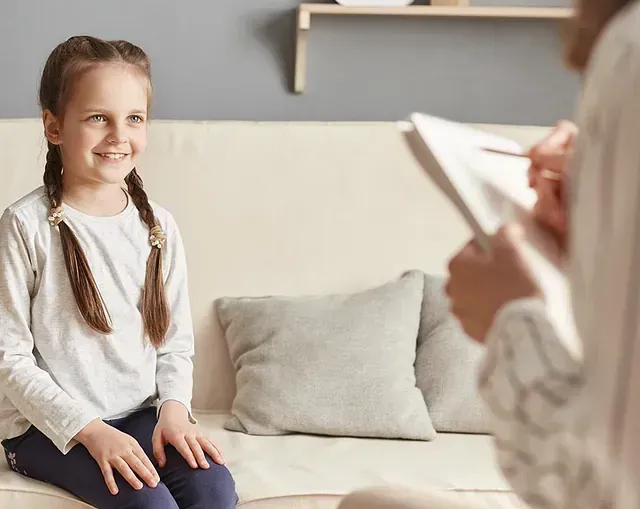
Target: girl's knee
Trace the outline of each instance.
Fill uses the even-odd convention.
[[[209,469],[203,470],[193,470],[189,480],[185,484],[185,489],[188,490],[186,498],[190,499],[185,506],[191,509],[231,509],[235,508],[238,502],[235,482],[230,472],[225,466],[216,464],[210,459],[208,459],[211,465]]]
[[[141,490],[127,489],[114,497],[114,502],[116,502],[113,507],[120,509],[179,509],[175,500],[165,485],[161,483],[155,488],[145,487]]]

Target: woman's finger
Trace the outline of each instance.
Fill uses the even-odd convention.
[[[450,309],[450,313],[454,316],[460,321],[464,320],[468,315],[468,314],[464,307],[459,305],[453,305],[448,309]]]
[[[476,240],[471,240],[449,261],[448,268],[449,273],[452,274],[456,272],[471,261],[477,259],[483,252]]]
[[[463,330],[467,336],[477,342],[482,343],[484,342],[484,334],[482,333],[482,329],[474,320],[464,319],[460,321]]]
[[[121,457],[116,457],[111,463],[128,483],[136,490],[141,490],[144,485],[135,475],[127,462]]]
[[[522,239],[524,233],[521,225],[516,223],[505,225],[499,228],[492,240],[493,248],[503,249],[507,249],[511,250],[515,248],[518,241]]]
[[[566,211],[561,198],[551,187],[543,187],[540,190],[537,202],[534,206],[532,214],[535,219],[544,226],[549,229],[555,234],[564,234],[567,226]]]
[[[572,122],[564,121],[560,121],[547,135],[530,150],[530,154],[532,153],[536,154],[544,151],[554,150],[558,147],[566,147],[570,144],[577,132],[577,127]]]
[[[536,174],[538,170],[545,169],[560,172],[564,171],[568,155],[571,151],[571,146],[577,132],[576,126],[570,122],[560,122],[554,130],[529,150],[528,155],[532,163],[530,170],[530,182],[532,174]]]
[[[462,251],[464,255],[469,255],[474,256],[482,253],[483,251],[478,242],[475,238],[469,241],[464,247]]]
[[[546,182],[538,185],[536,189],[537,195],[535,206],[538,210],[547,209],[561,209],[563,205],[563,200],[558,186],[552,182]]]
[[[541,169],[536,164],[532,162],[529,167],[527,175],[528,179],[529,187],[534,188],[536,187],[537,182]]]
[[[543,171],[549,171],[562,174],[564,172],[568,157],[567,149],[563,148],[557,148],[555,149],[537,153],[530,157],[536,169],[539,169],[536,176],[536,179],[540,180]]]
[[[185,439],[191,450],[198,465],[203,469],[208,469],[210,466],[205,457],[204,452],[198,440],[193,436],[187,435]]]

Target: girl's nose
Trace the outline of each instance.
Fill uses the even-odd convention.
[[[124,129],[118,127],[114,127],[107,137],[107,142],[111,144],[119,144],[126,143],[128,140],[124,132]]]

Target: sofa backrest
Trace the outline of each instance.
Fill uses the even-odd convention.
[[[394,123],[366,123],[344,124],[303,123],[171,122],[156,121],[151,125],[149,148],[139,169],[151,198],[170,210],[178,222],[187,252],[191,303],[196,337],[194,408],[225,412],[230,406],[235,393],[234,373],[224,339],[215,315],[214,300],[221,296],[293,295],[357,291],[395,278],[410,267],[438,274],[444,273],[448,257],[468,239],[469,231],[457,214],[414,161]],[[0,121],[0,210],[41,184],[46,149],[39,120]],[[544,134],[545,128],[497,126],[481,126],[529,144]]]

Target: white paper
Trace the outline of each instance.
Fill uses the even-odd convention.
[[[550,235],[532,220],[530,212],[536,201],[536,192],[529,187],[527,175],[529,164],[528,158],[508,156],[489,152],[483,149],[489,148],[522,154],[522,148],[514,141],[436,117],[416,113],[411,116],[409,123],[402,123],[401,127],[414,154],[427,173],[454,204],[473,231],[477,241],[484,249],[488,249],[490,239],[503,224],[516,222],[522,226],[525,232],[522,248],[524,258],[542,290],[544,294],[549,314],[560,335],[572,348],[579,346],[571,305],[570,291],[564,270],[564,256]]]

